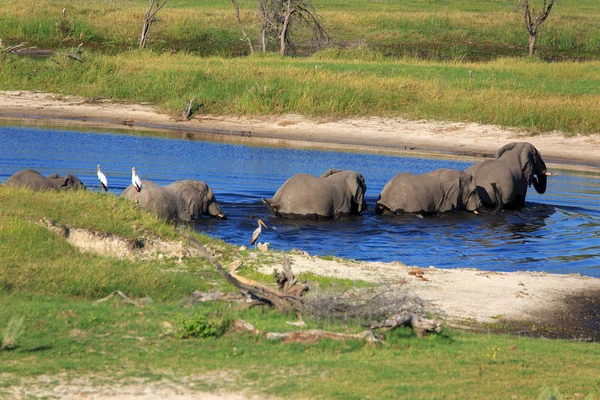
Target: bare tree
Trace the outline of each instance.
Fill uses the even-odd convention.
[[[245,39],[249,46],[250,52],[252,55],[254,52],[254,50],[252,42],[246,33],[240,16],[240,12],[236,0],[231,0],[234,7],[236,11],[236,16],[237,20]]]
[[[293,47],[293,43],[291,39],[291,33],[294,27],[301,25],[305,25],[312,29],[313,39],[320,42],[328,40],[329,36],[321,24],[321,18],[315,11],[309,0],[257,0],[258,8],[258,18],[261,24],[260,35],[260,41],[263,53],[266,54],[269,39],[277,40],[279,43],[279,51],[281,55],[285,55],[289,47]],[[236,0],[232,0],[240,26],[250,46],[251,42],[247,36],[242,25],[239,15],[239,9],[236,3]]]
[[[290,33],[294,25],[299,24],[305,24],[312,28],[313,38],[318,41],[324,41],[328,40],[329,36],[323,27],[320,22],[321,18],[315,11],[309,0],[276,0],[276,9],[280,10],[275,21],[279,25],[275,31],[279,33],[280,49],[280,54],[285,56],[287,47],[293,44],[290,39]]]
[[[156,20],[156,15],[160,9],[162,9],[166,3],[166,0],[162,1],[162,4],[160,0],[149,0],[149,4],[146,11],[142,33],[139,48],[141,49],[145,48],[147,39],[148,32],[151,26]]]
[[[547,18],[554,4],[555,0],[544,0],[542,10],[535,17],[535,10],[529,7],[529,0],[522,0],[522,6],[525,26],[529,34],[529,56],[533,56],[536,50],[535,46],[539,27]],[[534,17],[531,17],[533,13]]]

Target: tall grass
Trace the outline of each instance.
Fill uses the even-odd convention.
[[[322,15],[325,28],[331,33],[333,46],[342,46],[363,41],[379,49],[388,56],[399,57],[410,55],[426,58],[454,58],[459,47],[461,57],[468,59],[491,59],[501,56],[526,55],[528,39],[515,1],[450,1],[421,0],[408,2],[396,1],[366,1],[362,0],[336,1],[320,0],[314,2],[317,12]],[[83,41],[87,47],[98,47],[104,51],[125,50],[137,45],[147,1],[139,0],[130,1],[24,0],[0,0],[0,38],[12,42],[28,41],[31,45],[56,47]],[[152,49],[191,51],[201,55],[239,55],[248,53],[247,46],[242,42],[233,7],[228,0],[205,1],[173,0],[159,13],[159,21],[153,25],[149,44]],[[538,46],[539,53],[547,57],[599,58],[599,47],[600,25],[596,23],[600,15],[600,4],[589,0],[573,0],[557,3],[549,18],[541,27]],[[248,33],[258,45],[258,23],[255,15],[256,1],[241,0],[242,16]],[[311,53],[314,49],[310,41],[310,32],[302,28],[296,31],[295,39],[301,54]],[[71,37],[63,37],[55,30],[63,7],[67,7],[69,20],[73,27]],[[277,43],[272,43],[272,50],[276,51]]]
[[[546,63],[536,59],[503,59],[482,63],[452,62],[426,62],[408,58],[396,61],[384,61],[373,50],[356,48],[354,55],[362,53],[365,59],[347,59],[342,53],[327,51],[308,58],[294,59],[275,57],[205,58],[189,54],[164,54],[138,51],[114,56],[87,52],[85,64],[73,63],[64,68],[50,61],[38,61],[26,58],[6,57],[1,61],[4,67],[0,69],[0,87],[4,89],[37,89],[53,92],[136,102],[153,102],[169,113],[179,114],[192,96],[204,103],[203,112],[214,114],[234,114],[255,115],[297,113],[306,115],[339,117],[356,116],[382,116],[437,119],[495,124],[528,129],[533,132],[561,131],[570,134],[600,132],[600,121],[597,117],[600,105],[600,64],[596,62],[578,63],[574,62]]]

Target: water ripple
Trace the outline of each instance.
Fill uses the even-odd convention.
[[[263,218],[270,229],[263,231],[262,240],[270,242],[272,248],[289,250],[296,247],[318,255],[334,255],[354,259],[380,261],[399,261],[423,267],[431,265],[444,268],[467,267],[503,271],[527,270],[582,274],[600,277],[600,181],[591,177],[562,174],[549,181],[547,194],[541,195],[530,191],[525,209],[496,216],[481,216],[459,213],[423,218],[410,215],[394,218],[374,215],[373,210],[377,196],[388,180],[401,171],[420,173],[443,167],[464,169],[472,164],[463,162],[326,151],[314,151],[247,146],[155,137],[144,134],[87,133],[63,130],[0,127],[0,183],[22,168],[33,168],[46,175],[53,173],[74,173],[92,190],[99,190],[95,172],[98,162],[108,177],[111,192],[118,196],[130,182],[131,167],[136,166],[141,177],[164,185],[180,179],[199,179],[210,185],[229,218],[225,222],[207,218],[198,222],[197,229],[237,245],[248,244],[250,234],[256,227],[256,218]],[[298,222],[272,218],[259,199],[272,196],[288,177],[299,172],[319,175],[330,167],[359,170],[368,183],[366,198],[371,210],[361,216],[334,221]]]

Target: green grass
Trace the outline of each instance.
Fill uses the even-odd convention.
[[[573,63],[565,62],[547,64],[537,59],[503,59],[482,63],[448,62],[427,62],[410,59],[395,61],[365,61],[336,58],[330,52],[318,53],[308,58],[253,57],[227,59],[216,57],[205,58],[189,54],[173,55],[136,51],[116,56],[86,53],[86,64],[72,63],[65,69],[48,60],[41,61],[25,58],[6,57],[0,61],[0,88],[40,90],[91,97],[102,97],[120,101],[151,102],[174,115],[179,115],[190,98],[194,97],[204,104],[203,113],[230,115],[265,115],[294,113],[312,116],[347,117],[352,116],[378,116],[437,119],[493,124],[527,129],[531,132],[561,131],[568,134],[581,133],[586,134],[600,131],[600,121],[597,117],[600,101],[600,62]]]
[[[46,59],[33,59],[6,55],[0,58],[0,89],[26,89],[135,102],[150,102],[177,116],[193,96],[205,104],[201,112],[222,115],[274,115],[292,113],[318,117],[382,116],[486,123],[521,128],[533,133],[559,131],[569,134],[600,132],[599,110],[600,50],[600,3],[588,0],[571,0],[558,2],[540,32],[538,50],[543,59],[565,61],[548,63],[539,58],[526,59],[527,36],[513,1],[455,1],[421,0],[410,2],[384,0],[314,1],[334,39],[329,46],[320,50],[310,46],[308,32],[298,31],[298,48],[306,57],[238,57],[247,54],[230,2],[224,0],[212,1],[173,0],[165,8],[150,33],[150,48],[143,52],[136,50],[141,20],[147,1],[111,2],[107,1],[1,0],[0,36],[6,45],[27,41],[31,45],[68,52],[79,43],[84,43],[86,63],[80,64],[57,56],[63,66]],[[244,18],[250,22],[254,2],[241,2]],[[67,22],[62,30],[58,30],[63,6],[68,9]],[[257,37],[257,26],[249,23],[247,27],[250,36]]]
[[[107,233],[116,232],[129,237],[148,234],[177,240],[173,227],[133,207],[131,203],[98,192],[40,193],[0,186],[0,332],[6,332],[11,321],[23,319],[23,331],[11,348],[0,350],[0,397],[15,385],[29,386],[38,377],[49,380],[48,388],[67,377],[88,380],[91,384],[113,388],[132,381],[155,382],[164,379],[185,385],[193,382],[195,391],[246,391],[288,398],[329,398],[349,399],[378,398],[537,398],[540,393],[564,395],[568,398],[600,396],[600,379],[597,368],[600,357],[600,348],[593,343],[512,337],[507,335],[471,334],[446,329],[441,334],[419,339],[411,330],[401,329],[387,334],[388,346],[367,344],[357,341],[335,342],[327,339],[316,343],[278,343],[246,333],[228,333],[204,339],[182,339],[183,327],[196,331],[191,321],[204,320],[215,322],[245,319],[261,330],[282,332],[297,329],[285,323],[298,317],[263,308],[242,309],[226,303],[205,303],[184,307],[187,297],[195,290],[233,290],[202,260],[186,257],[184,267],[169,258],[152,261],[130,261],[81,252],[37,222],[43,217],[54,220],[56,224],[97,230]],[[318,322],[305,315],[309,327],[349,333],[362,331],[359,321]],[[363,287],[364,283],[307,276],[313,289]],[[242,268],[243,275],[263,280],[268,278],[253,271],[253,265],[280,262],[278,254],[261,254]],[[200,239],[218,251],[224,266],[235,255],[243,258],[249,255],[206,237]],[[138,309],[119,297],[97,304],[92,303],[118,289],[132,298],[150,297],[153,301]],[[214,376],[227,376],[226,381],[214,380]],[[107,215],[113,221],[108,224],[102,221]]]
[[[295,318],[263,310],[235,311],[224,305],[199,305],[190,310],[176,304],[156,302],[139,309],[116,300],[96,305],[83,301],[74,302],[58,296],[0,295],[0,327],[14,315],[25,315],[26,331],[15,350],[0,352],[0,387],[19,382],[23,379],[44,375],[53,378],[65,372],[71,377],[90,377],[97,384],[114,385],[136,377],[150,381],[166,378],[178,382],[190,379],[196,384],[196,390],[238,390],[244,387],[252,392],[277,395],[283,398],[336,398],[340,399],[395,398],[536,398],[544,388],[555,387],[568,398],[575,398],[576,394],[598,396],[600,381],[597,370],[600,351],[594,344],[521,338],[498,335],[479,335],[448,331],[443,335],[419,339],[409,330],[401,329],[387,335],[390,346],[374,346],[355,341],[339,342],[325,340],[315,344],[283,344],[244,334],[227,334],[223,337],[203,339],[179,339],[176,335],[162,336],[168,323],[178,328],[181,318],[219,314],[224,318],[242,318],[262,329],[273,331],[291,330],[284,322]],[[211,373],[218,373],[232,378],[224,383],[209,378]]]
[[[323,19],[323,25],[331,35],[333,46],[352,46],[362,41],[390,57],[413,56],[430,59],[458,58],[477,60],[526,55],[528,40],[515,0],[486,1],[455,1],[421,0],[408,2],[393,0],[368,1],[360,0],[337,1],[316,0],[312,2]],[[72,0],[0,0],[3,16],[0,20],[0,37],[7,41],[26,41],[33,45],[59,47],[64,44],[82,41],[89,47],[97,47],[107,51],[125,50],[137,45],[147,1],[141,0],[112,2],[101,0],[83,2]],[[233,7],[228,0],[201,1],[171,0],[159,14],[159,21],[151,28],[149,46],[156,50],[190,51],[202,55],[234,56],[248,53],[247,47],[240,39],[242,35],[237,24]],[[596,22],[600,16],[600,4],[591,0],[570,0],[557,2],[549,18],[540,28],[539,52],[548,58],[599,58],[600,27]],[[239,0],[245,27],[258,48],[259,27],[254,13],[256,1]],[[310,42],[310,33],[305,29],[298,29],[294,37],[301,55],[315,51]],[[71,27],[67,35],[57,32],[63,6],[68,10],[67,18]],[[535,10],[540,8],[541,0],[531,2]],[[276,51],[277,43],[272,42],[271,50]]]

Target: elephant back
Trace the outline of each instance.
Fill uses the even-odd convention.
[[[217,202],[213,193],[209,186],[204,181],[188,180],[174,182],[168,186],[181,200],[182,207],[179,211],[179,219],[189,221],[198,219],[203,215],[209,215],[224,218],[225,216]]]
[[[28,188],[35,191],[39,191],[56,189],[52,181],[47,178],[43,176],[38,172],[30,169],[26,169],[18,172],[12,175],[5,183],[5,185],[13,187],[23,187]]]
[[[157,185],[151,181],[146,180],[142,180],[142,191],[136,192],[134,185],[129,185],[121,195],[121,197],[138,202],[141,208],[155,214],[160,218],[165,219],[177,219],[181,201],[172,191],[165,187]]]

